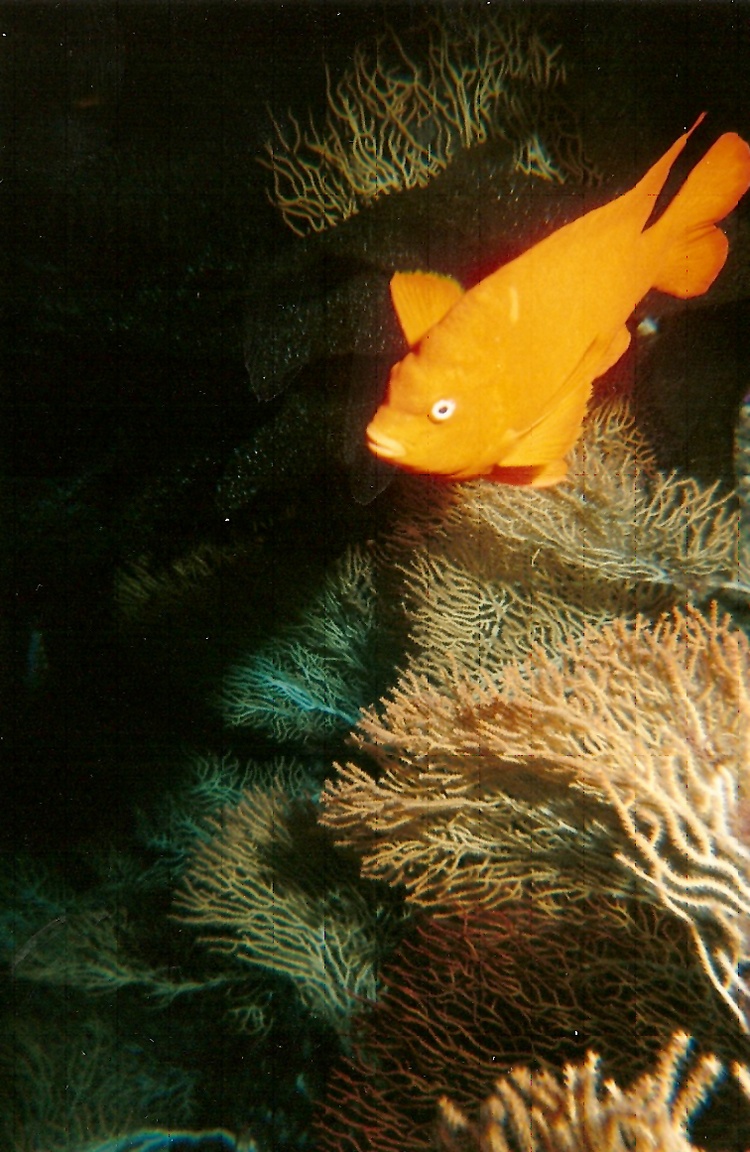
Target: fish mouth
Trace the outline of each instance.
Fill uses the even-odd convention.
[[[405,447],[401,442],[380,432],[375,432],[369,429],[367,431],[367,438],[368,446],[373,453],[382,458],[391,460],[395,460],[405,455]]]

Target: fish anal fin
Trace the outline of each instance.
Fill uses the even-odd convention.
[[[568,472],[568,467],[567,463],[563,458],[549,463],[535,470],[535,475],[531,482],[531,487],[547,487],[552,486],[564,480]]]
[[[410,347],[418,343],[430,328],[439,322],[464,294],[462,286],[454,278],[434,273],[417,271],[408,273],[396,272],[390,282],[391,296],[399,322]]]
[[[725,133],[714,144],[691,172],[660,220],[653,227],[655,234],[667,232],[670,238],[654,284],[657,289],[680,298],[697,296],[707,291],[723,266],[727,255],[728,243],[723,233],[714,226],[733,210],[750,185],[750,147],[737,133]]]

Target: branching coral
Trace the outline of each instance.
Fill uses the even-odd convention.
[[[722,495],[717,484],[705,488],[692,478],[660,472],[625,403],[620,402],[594,410],[587,423],[586,433],[571,460],[572,484],[560,485],[552,491],[532,490],[520,501],[518,492],[498,485],[482,485],[482,495],[467,508],[469,523],[486,523],[511,544],[556,553],[562,563],[595,571],[600,577],[625,584],[666,585],[680,593],[702,596],[737,578],[737,507],[733,497]]]
[[[698,1026],[702,1051],[718,1051],[723,1059],[747,1058],[747,1046],[737,1042],[736,1031],[700,968],[683,964],[688,938],[686,927],[657,908],[634,901],[583,900],[571,905],[559,916],[544,915],[531,899],[490,912],[466,905],[456,915],[438,920],[424,916],[387,966],[377,1004],[359,1021],[352,1054],[335,1069],[318,1123],[319,1145],[325,1151],[425,1152],[434,1146],[434,1121],[439,1099],[448,1094],[461,1109],[471,1108],[499,1072],[521,1063],[556,1070],[594,1048],[601,1052],[608,1074],[629,1082],[650,1068],[655,1054],[677,1029]]]
[[[236,547],[221,549],[209,543],[203,543],[187,554],[176,559],[166,568],[156,568],[148,556],[142,556],[115,574],[114,601],[116,609],[123,623],[140,623],[149,613],[155,616],[199,590],[222,569],[231,568],[245,558]]]
[[[139,814],[139,840],[158,858],[151,871],[154,876],[161,876],[165,885],[171,886],[187,865],[198,840],[211,839],[213,821],[227,807],[239,804],[247,787],[280,787],[288,798],[310,797],[318,794],[320,785],[299,759],[276,756],[270,761],[252,761],[242,764],[229,753],[222,756],[210,753],[205,755],[195,755],[188,761],[181,786],[164,798],[151,812]]]
[[[747,593],[750,583],[738,552],[738,511],[733,498],[677,474],[661,474],[626,405],[616,404],[593,411],[572,457],[569,481],[548,490],[519,489],[483,481],[456,486],[448,496],[420,480],[407,486],[403,517],[390,538],[390,561],[403,572],[415,649],[411,667],[437,683],[451,680],[456,665],[471,675],[498,671],[506,662],[525,657],[537,642],[552,656],[566,637],[581,636],[587,623],[603,623],[641,611],[652,613],[687,600],[699,603],[722,589]]]
[[[72,912],[33,935],[14,957],[13,970],[15,977],[49,985],[78,989],[89,993],[108,994],[127,987],[138,987],[147,995],[165,1004],[185,993],[201,992],[228,983],[224,977],[193,980],[176,978],[167,972],[155,969],[140,959],[137,948],[129,938],[127,922],[121,914],[117,921],[112,911],[104,908],[91,908]]]
[[[0,1056],[0,1136],[3,1148],[17,1152],[77,1152],[106,1146],[106,1142],[147,1123],[177,1126],[190,1122],[193,1110],[194,1078],[174,1067],[159,1066],[152,1053],[138,1045],[123,1043],[122,1035],[107,1020],[92,1015],[72,1020],[69,1028],[51,1027],[48,1016],[43,1021],[25,1018],[11,1022]]]
[[[356,739],[385,769],[377,781],[351,763],[325,788],[323,822],[362,854],[364,873],[405,884],[411,900],[440,909],[471,899],[491,908],[534,888],[538,900],[554,903],[559,893],[598,891],[618,896],[632,887],[688,923],[706,974],[744,1026],[747,990],[740,968],[750,954],[750,852],[743,840],[737,786],[750,767],[750,644],[727,624],[689,610],[651,625],[644,618],[586,630],[580,643],[567,642],[552,660],[540,646],[524,667],[511,666],[479,687],[457,677],[447,691],[438,692],[423,678],[406,674],[380,717],[371,711],[360,724]]]
[[[143,870],[133,872],[130,860],[118,858],[107,863],[124,871],[124,883],[106,883],[88,895],[80,895],[59,882],[52,873],[18,860],[12,874],[0,876],[0,894],[4,908],[0,921],[0,954],[7,962],[14,979],[93,994],[112,994],[124,988],[136,988],[163,1007],[182,994],[206,991],[227,982],[221,977],[194,980],[153,965],[144,957],[141,938],[122,897],[129,894],[131,904],[148,894],[156,878]]]
[[[537,784],[536,797],[492,755],[469,756],[440,746],[440,729],[436,727],[432,752],[418,759],[399,749],[398,735],[381,733],[387,752],[365,745],[385,767],[377,781],[353,763],[339,768],[337,779],[326,784],[320,821],[334,832],[338,843],[352,847],[361,855],[363,875],[405,886],[409,900],[440,915],[477,902],[486,908],[503,905],[533,889],[540,906],[552,912],[560,903],[594,890],[621,893],[625,885],[621,870],[613,866],[607,815],[558,790],[557,802]],[[413,705],[426,721],[433,696],[415,690]]]
[[[359,999],[371,999],[375,996],[377,962],[383,943],[382,905],[368,904],[352,877],[300,808],[295,812],[280,788],[247,790],[239,804],[211,822],[212,837],[198,844],[191,864],[175,894],[177,919],[200,928],[211,951],[240,963],[288,977],[293,982],[303,1003],[324,1021],[344,1033]]]
[[[551,1073],[519,1066],[496,1082],[494,1090],[480,1109],[477,1122],[472,1122],[446,1098],[441,1099],[438,1147],[448,1152],[570,1152],[574,1149],[594,1149],[598,1152],[625,1152],[643,1146],[658,1152],[696,1152],[688,1136],[689,1125],[719,1082],[723,1072],[721,1063],[713,1056],[702,1056],[686,1071],[691,1049],[690,1037],[678,1032],[662,1052],[656,1067],[624,1092],[612,1079],[603,1083],[599,1057],[590,1052],[585,1064],[566,1066],[562,1080]],[[735,1073],[744,1090],[747,1082],[748,1070],[737,1065]]]
[[[250,726],[266,731],[277,740],[308,743],[323,740],[346,731],[355,724],[360,706],[366,701],[373,668],[368,659],[368,647],[375,625],[375,604],[372,563],[362,548],[350,547],[327,577],[323,588],[300,622],[233,667],[225,678],[221,700],[224,719],[232,726]]]
[[[750,396],[745,396],[739,411],[735,435],[735,467],[740,505],[740,547],[745,554],[750,553]]]
[[[523,14],[485,11],[480,20],[464,9],[452,18],[431,16],[419,33],[419,47],[411,56],[394,32],[380,38],[371,54],[361,46],[355,48],[352,67],[335,86],[327,69],[327,116],[320,127],[312,120],[305,131],[291,114],[286,129],[274,120],[275,140],[266,144],[267,159],[260,160],[273,172],[274,186],[270,200],[279,208],[286,223],[298,234],[329,228],[386,193],[424,185],[448,166],[457,150],[469,148],[495,134],[513,141],[516,168],[561,183],[569,174],[579,179],[592,174],[583,159],[580,140],[570,125],[570,113],[553,91],[566,75],[558,59],[560,47],[548,48]]]
[[[504,761],[533,768],[538,762],[572,774],[577,787],[603,795],[616,810],[631,843],[616,858],[657,893],[661,902],[690,925],[700,957],[716,987],[744,1023],[748,988],[739,971],[750,955],[750,847],[741,841],[738,825],[738,786],[750,768],[750,645],[743,634],[693,611],[650,627],[640,618],[631,629],[620,620],[598,634],[590,630],[579,647],[563,649],[560,668],[540,660],[528,679],[514,667],[507,670],[499,701],[493,689],[477,710],[476,745],[504,746]]]

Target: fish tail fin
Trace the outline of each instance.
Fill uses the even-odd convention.
[[[683,299],[705,293],[725,263],[728,251],[727,237],[714,225],[730,213],[750,186],[750,146],[736,133],[726,133],[719,138],[694,168],[662,217],[652,228],[662,232],[668,230],[670,237],[654,288]]]

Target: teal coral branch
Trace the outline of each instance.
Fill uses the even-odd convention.
[[[263,647],[237,662],[226,676],[220,705],[226,722],[232,727],[254,727],[279,740],[305,743],[326,740],[344,733],[356,724],[361,707],[368,702],[372,673],[368,650],[375,628],[375,604],[371,559],[354,547],[339,559],[301,621]]]
[[[311,656],[307,654],[307,676],[320,687],[320,692],[315,692],[301,679],[296,679],[290,674],[285,674],[277,668],[272,657],[257,657],[252,668],[247,670],[244,679],[246,689],[256,685],[262,694],[269,693],[272,698],[304,713],[317,713],[333,717],[350,726],[356,723],[358,712],[343,709],[340,703],[328,703],[325,698],[325,693],[331,691],[331,687],[326,688],[325,682],[314,674],[322,670],[315,667],[315,661],[310,668]],[[295,649],[290,654],[294,657],[303,655]],[[252,709],[247,708],[246,715],[252,715]]]

